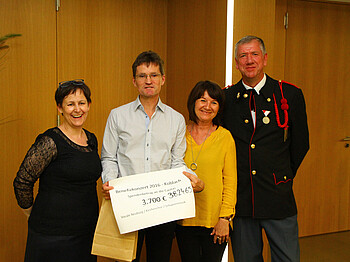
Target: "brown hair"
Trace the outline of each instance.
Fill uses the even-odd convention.
[[[145,51],[138,55],[134,62],[132,66],[133,75],[134,79],[136,75],[136,70],[138,66],[142,64],[146,64],[148,66],[152,63],[158,66],[159,66],[159,68],[161,75],[164,75],[164,63],[160,56],[156,53],[150,50],[149,51]]]
[[[222,114],[224,106],[225,96],[224,92],[218,84],[214,82],[206,80],[207,81],[201,81],[197,83],[191,91],[188,98],[187,102],[187,106],[189,114],[189,119],[197,124],[198,118],[195,112],[195,106],[196,100],[200,98],[204,95],[205,91],[207,91],[209,96],[213,99],[215,99],[219,104],[219,110],[216,116],[213,120],[214,125],[220,125],[221,123]]]
[[[84,80],[80,79],[76,80],[73,80],[61,82],[55,93],[55,97],[56,105],[61,106],[64,99],[64,98],[70,94],[74,94],[78,88],[79,89],[84,93],[85,98],[86,98],[88,103],[91,103],[91,92],[89,88],[84,82]]]

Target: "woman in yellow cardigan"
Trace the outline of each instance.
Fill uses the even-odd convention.
[[[235,213],[237,180],[236,163],[236,151],[234,141],[229,131],[219,125],[224,103],[224,94],[219,85],[210,81],[199,81],[192,90],[188,98],[187,105],[191,122],[187,127],[186,136],[187,144],[187,148],[184,160],[189,168],[196,173],[201,180],[205,183],[205,189],[201,192],[195,194],[196,208],[196,217],[187,219],[178,222],[176,235],[182,261],[187,262],[206,261],[210,262],[221,261],[226,245],[228,241],[231,221]]]

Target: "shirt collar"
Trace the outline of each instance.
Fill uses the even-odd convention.
[[[260,92],[260,91],[265,84],[266,82],[266,74],[264,74],[263,79],[253,88],[247,85],[242,81],[243,86],[247,89],[245,90],[255,89],[255,90],[259,96]]]
[[[143,106],[140,101],[139,96],[138,96],[136,100],[134,102],[134,107],[133,105],[134,111],[135,111],[140,108],[144,109],[143,108]],[[163,112],[165,111],[165,107],[164,102],[163,104],[160,98],[159,98],[156,108],[158,108]]]

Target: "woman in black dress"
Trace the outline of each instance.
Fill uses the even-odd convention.
[[[28,217],[28,234],[25,258],[25,262],[80,261],[88,262],[96,261],[96,257],[91,255],[91,249],[94,231],[98,216],[98,201],[96,189],[96,182],[99,178],[102,170],[97,149],[97,140],[94,134],[82,128],[87,117],[91,102],[90,91],[83,80],[73,80],[60,83],[55,95],[58,110],[63,116],[64,120],[62,124],[57,127],[52,128],[37,137],[35,142],[28,151],[20,167],[13,184],[18,204]],[[33,188],[35,183],[39,178],[39,190],[34,202],[33,198]]]

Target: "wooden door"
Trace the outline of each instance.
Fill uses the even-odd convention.
[[[286,43],[286,54],[285,77],[286,81],[292,82],[301,88],[305,95],[310,133],[310,150],[297,175],[294,186],[299,212],[299,218],[300,236],[304,236],[346,230],[350,230],[350,148],[345,148],[345,142],[339,141],[350,134],[350,108],[349,104],[350,90],[349,84],[350,80],[349,68],[350,54],[349,48],[350,38],[350,5],[304,1],[288,0],[288,6],[289,20]]]
[[[23,36],[6,41],[10,48],[6,50],[0,50],[0,188],[0,261],[23,261],[27,232],[27,220],[16,203],[12,183],[20,164],[29,148],[38,134],[55,125],[56,107],[54,97],[56,82],[56,34],[55,5],[54,1],[40,0],[33,1],[11,0],[0,0],[0,36],[11,33],[19,33]]]

